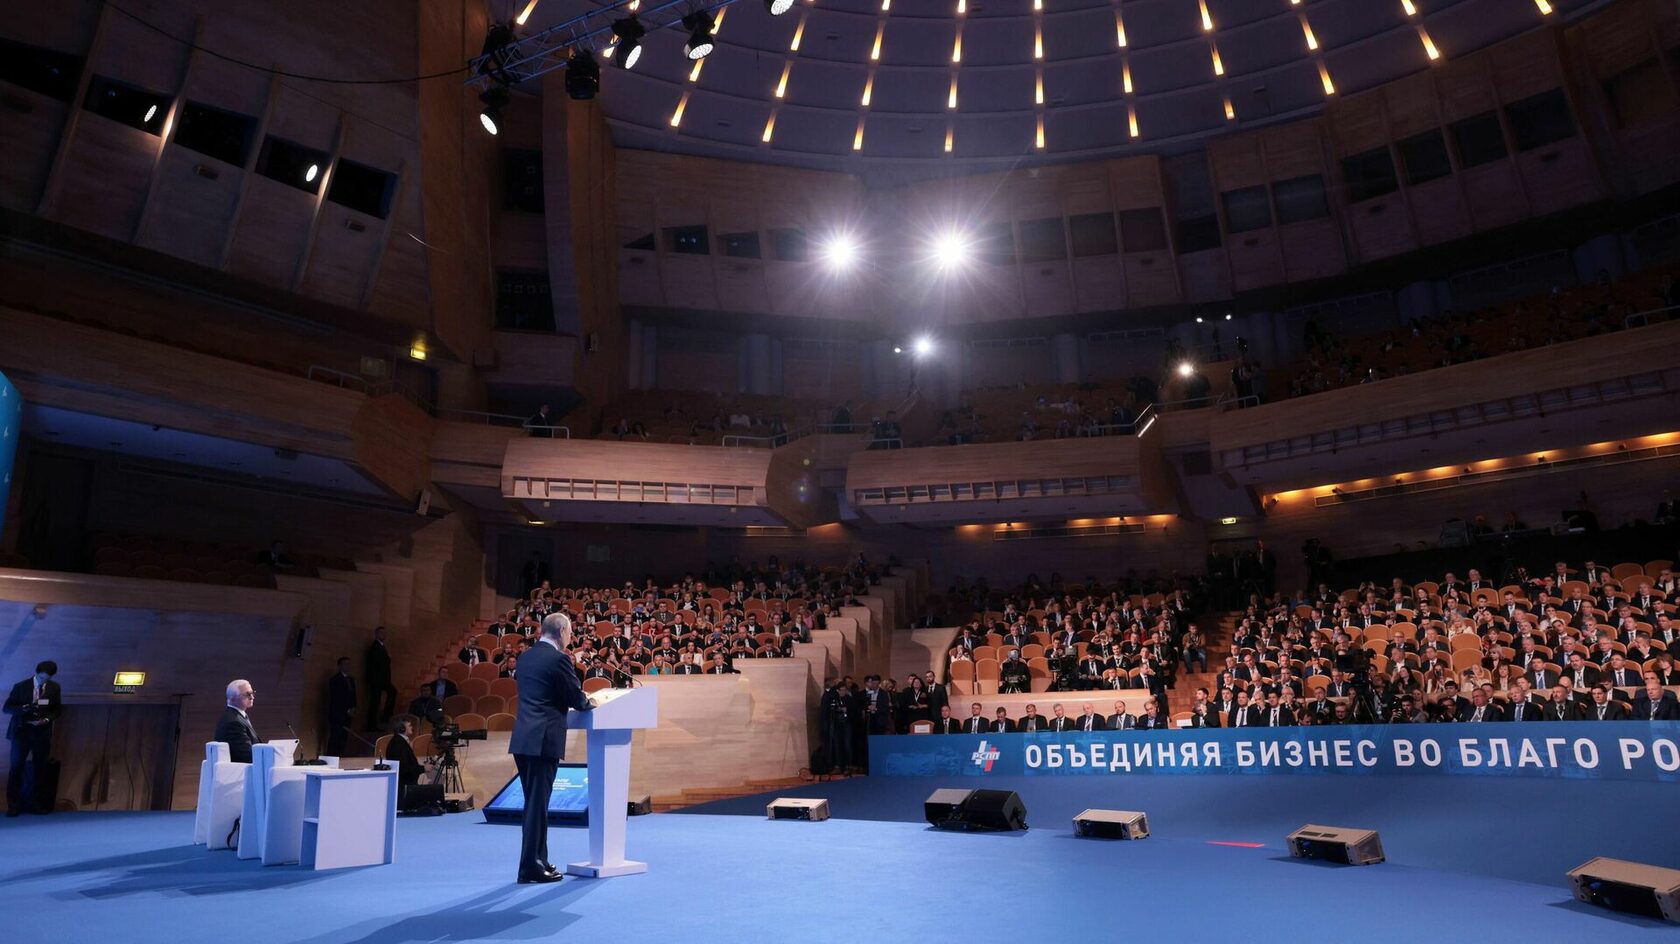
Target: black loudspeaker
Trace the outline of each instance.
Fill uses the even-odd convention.
[[[650,795],[642,795],[641,796],[629,799],[627,803],[627,815],[634,816],[651,814],[653,810]]]
[[[1379,835],[1375,830],[1323,826],[1308,824],[1286,837],[1292,857],[1319,859],[1344,864],[1363,865],[1383,862],[1385,858]]]
[[[421,784],[417,783],[401,788],[399,799],[399,810],[403,812],[413,812],[435,807],[441,810],[445,801],[445,787],[440,784]]]
[[[924,804],[925,817],[931,825],[943,829],[1005,831],[1027,828],[1025,804],[1016,792],[1004,790],[979,790],[941,789],[935,791]]]
[[[1680,870],[1599,857],[1587,862],[1568,873],[1576,898],[1583,902],[1607,908],[1680,923]]]

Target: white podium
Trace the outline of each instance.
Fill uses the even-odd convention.
[[[646,863],[624,859],[632,730],[655,727],[657,723],[657,689],[653,687],[602,690],[590,696],[596,707],[590,712],[571,712],[568,719],[570,728],[587,731],[588,796],[589,804],[589,861],[568,863],[566,870],[569,874],[588,877],[608,877],[646,872]]]
[[[393,862],[398,785],[396,765],[390,770],[341,770],[316,767],[304,769],[301,839],[298,860],[302,867],[315,870],[386,864]]]

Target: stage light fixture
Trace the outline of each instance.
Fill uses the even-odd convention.
[[[1177,367],[1177,372],[1180,377],[1188,378],[1193,375],[1195,369],[1193,365],[1190,361],[1186,360],[1179,363]]]
[[[848,233],[836,233],[828,238],[823,245],[820,252],[821,257],[829,268],[836,271],[848,269],[858,260],[859,249],[855,240]]]
[[[784,14],[791,10],[794,5],[794,0],[764,0],[764,5],[767,12],[773,16],[779,16]]]
[[[903,348],[898,345],[894,345],[892,352],[895,355],[899,355],[903,353]]]
[[[924,357],[930,355],[934,349],[934,344],[931,338],[925,335],[917,337],[913,342],[912,349],[914,354],[919,357]]]
[[[640,57],[642,50],[640,41],[646,33],[646,28],[640,23],[638,18],[632,15],[614,22],[611,27],[611,31],[618,39],[618,51],[615,57],[619,66],[627,70],[633,69]]]
[[[963,233],[953,229],[937,235],[932,242],[931,249],[934,263],[942,270],[949,270],[961,267],[967,262],[970,254],[969,238]]]
[[[564,83],[567,94],[572,100],[592,100],[598,92],[600,85],[600,66],[589,49],[577,49],[567,63]]]
[[[480,117],[481,124],[488,133],[493,136],[497,135],[502,121],[502,111],[509,102],[509,93],[505,87],[495,86],[480,94],[480,100],[484,105]]]
[[[156,115],[159,107],[155,104],[151,104],[148,108],[144,115],[142,122],[143,124],[151,122]]]
[[[702,59],[710,53],[714,47],[713,31],[715,22],[710,14],[702,10],[698,10],[683,17],[681,21],[683,27],[690,31],[690,37],[685,46],[685,53],[690,60]]]

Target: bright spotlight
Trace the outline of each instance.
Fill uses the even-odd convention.
[[[779,16],[788,12],[794,6],[794,0],[764,0],[764,4],[767,11],[773,16]]]
[[[1198,324],[1203,324],[1205,319],[1201,316],[1196,316],[1195,321]]]
[[[615,46],[623,48],[615,58],[619,66],[627,70],[633,69],[642,52],[640,41],[646,32],[646,28],[640,23],[638,18],[633,15],[614,22],[611,26],[611,31],[618,40]]]
[[[1194,368],[1190,361],[1183,361],[1178,364],[1177,371],[1180,377],[1189,378],[1194,372]]]
[[[926,336],[920,336],[913,341],[912,348],[915,355],[919,357],[927,356],[932,353],[934,346],[932,339]]]
[[[699,10],[684,16],[681,20],[682,26],[690,31],[690,39],[685,45],[685,55],[691,60],[701,59],[708,55],[714,47],[713,33],[715,22],[712,16],[703,10]]]
[[[829,237],[821,249],[821,257],[830,269],[841,270],[850,268],[857,260],[859,253],[858,245],[849,234],[840,233]]]
[[[1227,313],[1224,317],[1226,321],[1230,321],[1233,319],[1233,315],[1231,313]]]
[[[932,243],[932,253],[935,264],[941,269],[946,270],[958,268],[967,263],[970,253],[969,240],[965,234],[955,230],[950,230],[936,236]]]
[[[142,120],[142,123],[150,123],[156,115],[159,107],[155,104],[151,104],[146,112]]]
[[[502,111],[509,101],[509,93],[505,88],[498,86],[487,90],[480,95],[480,100],[484,106],[480,116],[481,124],[486,131],[493,136],[497,135],[499,131],[499,126],[502,121]]]
[[[892,351],[894,355],[899,355],[903,353],[903,348],[898,345],[894,345]]]
[[[319,165],[311,163],[306,170],[304,176],[305,182],[313,183],[319,174]]]

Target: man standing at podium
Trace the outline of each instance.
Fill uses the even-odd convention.
[[[514,756],[524,799],[522,845],[517,874],[519,884],[561,882],[562,874],[549,863],[547,851],[547,809],[559,760],[563,758],[567,732],[567,709],[586,711],[594,707],[582,690],[576,670],[566,650],[571,640],[572,624],[564,613],[552,613],[543,620],[539,640],[521,657],[518,692],[518,708],[508,750]]]

